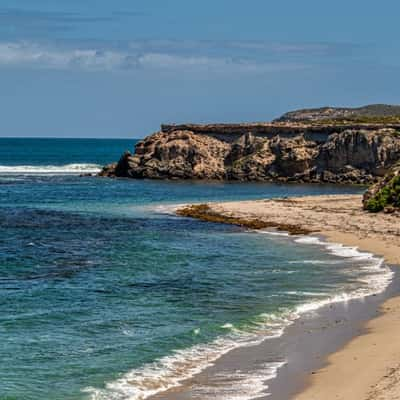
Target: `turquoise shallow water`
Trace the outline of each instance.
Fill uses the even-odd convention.
[[[383,283],[373,290],[382,290],[388,271],[379,267],[379,260],[353,250],[338,247],[328,248],[314,239],[297,239],[245,231],[236,227],[207,223],[175,217],[169,213],[171,205],[191,202],[329,193],[358,193],[362,189],[353,187],[224,183],[172,182],[118,180],[78,177],[79,172],[97,170],[97,166],[117,159],[122,151],[131,147],[131,141],[0,139],[0,399],[54,400],[77,399],[138,399],[169,386],[199,370],[211,360],[230,348],[279,333],[288,321],[304,309],[345,294],[365,294],[371,291],[371,281]]]

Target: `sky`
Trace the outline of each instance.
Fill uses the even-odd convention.
[[[112,0],[0,0],[0,137],[67,137],[140,138],[158,130],[161,123],[180,123],[268,121],[292,109],[325,106],[358,106],[373,103],[400,104],[400,76],[399,25],[400,1],[338,0],[328,2],[312,0]]]

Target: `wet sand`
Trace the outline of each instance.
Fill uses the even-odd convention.
[[[334,329],[322,329],[329,334],[316,336],[310,344],[320,343],[314,362],[307,346],[303,343],[305,351],[297,364],[299,368],[296,374],[287,374],[283,367],[278,375],[271,399],[320,400],[391,400],[400,399],[400,342],[398,338],[400,334],[400,297],[391,297],[378,307],[385,299],[399,293],[399,285],[394,283],[388,293],[363,302],[354,302],[360,308],[352,307],[339,311],[343,317],[351,323],[340,325]],[[328,241],[359,247],[359,249],[383,256],[388,263],[400,265],[400,214],[370,214],[361,209],[361,195],[333,195],[331,196],[317,196],[285,199],[214,203],[208,204],[213,212],[229,217],[263,220],[278,225],[295,225],[326,237]],[[321,310],[319,317],[311,320],[314,328],[300,330],[299,339],[306,332],[321,330],[321,321],[336,314],[331,309]],[[174,395],[164,393],[163,399],[181,399],[198,398],[188,389],[185,396],[180,388]],[[251,355],[248,349],[239,349],[244,364]],[[290,327],[288,331],[298,328],[299,324],[308,323],[303,320]],[[194,382],[187,382],[183,387],[189,388]],[[206,373],[212,376],[212,367]],[[257,354],[262,355],[261,349],[257,349]],[[328,357],[322,356],[334,352]]]
[[[400,214],[369,213],[361,209],[361,195],[326,195],[324,196],[309,196],[283,199],[214,203],[209,204],[212,211],[225,216],[233,216],[246,219],[262,220],[279,225],[293,225],[306,230],[323,235],[330,241],[359,247],[370,252],[384,256],[387,262],[391,264],[400,264]]]
[[[259,391],[254,398],[266,400],[284,400],[293,398],[310,384],[310,377],[317,377],[326,365],[326,356],[339,350],[353,338],[366,333],[365,323],[380,314],[380,305],[400,290],[400,274],[397,274],[395,280],[385,292],[375,296],[369,296],[361,300],[351,300],[346,303],[341,302],[322,307],[315,312],[308,313],[303,315],[285,330],[283,336],[276,338],[270,338],[257,345],[235,349],[222,356],[213,365],[194,377],[181,382],[181,385],[151,397],[150,400],[216,400],[250,399],[255,391]],[[284,359],[285,363],[278,371],[277,376],[267,380],[268,370],[264,366]],[[323,392],[319,392],[316,398],[325,399]]]

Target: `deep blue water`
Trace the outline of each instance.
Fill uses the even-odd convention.
[[[284,196],[335,193],[359,193],[362,188],[345,186],[252,184],[248,183],[140,181],[121,179],[78,177],[79,173],[118,159],[122,151],[133,148],[133,141],[111,140],[0,139],[0,399],[48,400],[103,399],[137,399],[173,384],[181,378],[187,377],[227,349],[277,333],[306,304],[315,304],[345,294],[370,292],[370,281],[378,282],[388,271],[378,269],[376,260],[347,249],[325,247],[315,242],[246,231],[237,227],[207,223],[176,217],[170,213],[172,205],[190,202],[262,198]]]

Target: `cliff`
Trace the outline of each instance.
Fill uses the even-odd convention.
[[[100,175],[137,178],[166,179],[220,179],[232,180],[318,182],[367,184],[375,182],[390,170],[391,166],[400,159],[400,136],[394,128],[361,129],[358,125],[332,134],[330,128],[326,131],[319,126],[319,134],[324,136],[325,140],[314,140],[301,131],[287,135],[275,134],[267,136],[246,131],[247,125],[240,125],[244,133],[235,132],[235,140],[223,140],[216,135],[185,129],[181,126],[160,131],[140,141],[136,146],[135,153],[125,153],[117,163],[104,168]],[[211,128],[207,125],[205,132]],[[230,135],[228,129],[225,135]]]
[[[348,130],[363,130],[372,131],[387,128],[398,130],[400,131],[400,120],[384,121],[378,119],[375,121],[370,120],[366,121],[326,120],[319,114],[320,119],[316,119],[309,121],[295,120],[267,122],[230,124],[161,124],[161,132],[166,133],[171,133],[177,131],[189,131],[199,135],[204,135],[212,137],[225,142],[232,143],[247,133],[251,132],[254,137],[270,139],[278,135],[283,138],[293,138],[302,134],[308,140],[314,141],[320,143],[327,141],[329,136],[334,133],[339,133]],[[292,113],[302,113],[300,110]],[[317,114],[313,114],[315,119]]]
[[[159,132],[149,136],[138,143],[133,154],[126,152],[117,163],[105,167],[99,175],[121,177],[161,179],[204,179],[229,180],[317,182],[367,184],[376,182],[387,173],[400,159],[400,106],[384,105],[379,104],[356,108],[341,108],[329,107],[292,111],[272,122],[267,122],[232,124],[163,124]]]

